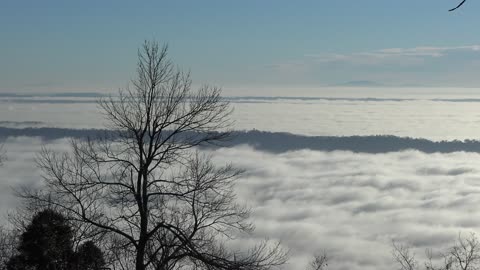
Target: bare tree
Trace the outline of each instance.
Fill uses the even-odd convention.
[[[16,240],[16,236],[14,235],[13,231],[9,230],[4,227],[0,225],[0,270],[4,270],[6,266],[6,263],[11,256],[15,253]],[[2,166],[5,159],[5,154],[3,146],[1,143],[0,148],[0,166]]]
[[[460,234],[455,245],[451,249],[449,253],[452,259],[453,263],[458,269],[463,270],[472,270],[477,269],[480,265],[480,244],[476,236],[472,233],[468,238],[462,238]]]
[[[480,268],[480,243],[474,233],[464,238],[460,234],[454,245],[443,254],[440,254],[444,261],[437,267],[432,261],[433,256],[431,250],[426,250],[428,260],[425,263],[425,269],[428,270],[475,270]],[[413,253],[409,247],[393,243],[393,257],[400,267],[400,270],[409,270],[418,269],[418,264]]]
[[[329,258],[326,252],[325,251],[314,255],[314,257],[312,261],[310,263],[308,270],[327,270]]]
[[[448,253],[440,254],[440,256],[443,260],[440,265],[435,265],[433,262],[433,253],[431,249],[427,249],[426,252],[427,260],[424,264],[426,270],[451,270],[454,262],[454,258]]]
[[[392,242],[392,255],[394,259],[398,264],[400,270],[415,270],[418,268],[418,264],[415,258],[415,254],[412,252],[410,248],[404,245],[399,244],[395,242]]]
[[[229,136],[231,110],[228,102],[221,98],[220,89],[206,86],[197,91],[191,90],[190,74],[178,71],[167,57],[167,46],[161,47],[155,42],[145,42],[138,54],[139,59],[136,79],[132,81],[132,87],[119,91],[119,96],[101,100],[99,104],[108,122],[107,128],[114,131],[101,138],[72,142],[72,152],[67,154],[59,154],[46,149],[41,152],[37,163],[44,173],[46,191],[24,191],[23,198],[52,204],[72,219],[94,227],[115,238],[113,249],[121,250],[123,256],[131,255],[136,270],[153,269],[266,269],[283,264],[286,257],[279,245],[264,242],[245,252],[231,251],[222,244],[240,233],[250,233],[254,228],[248,220],[250,210],[236,202],[233,186],[241,171],[228,164],[218,167],[213,164],[210,156],[198,152],[197,147],[207,144],[216,144]]]
[[[6,264],[9,259],[16,253],[17,240],[18,238],[14,231],[10,230],[7,229],[1,226],[0,227],[0,270],[2,270],[6,269]]]

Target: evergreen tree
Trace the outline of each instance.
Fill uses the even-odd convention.
[[[73,257],[73,233],[65,218],[60,214],[48,209],[40,212],[35,215],[23,234],[21,236],[20,243],[18,249],[18,254],[10,259],[6,266],[8,270],[30,269],[41,270],[65,270],[70,269],[70,263]]]
[[[78,270],[99,270],[105,268],[105,263],[102,251],[96,246],[94,242],[88,241],[80,245],[75,255],[76,266]]]

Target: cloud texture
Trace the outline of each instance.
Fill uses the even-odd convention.
[[[239,201],[247,203],[253,210],[252,220],[256,224],[255,239],[269,238],[279,240],[290,250],[291,259],[285,269],[304,269],[313,252],[325,250],[331,255],[330,269],[391,269],[394,265],[390,255],[390,244],[393,239],[414,246],[420,259],[425,248],[432,248],[437,251],[451,244],[459,232],[480,231],[480,154],[471,153],[427,154],[415,151],[408,151],[383,154],[358,154],[345,151],[326,152],[306,150],[289,152],[281,154],[270,154],[255,150],[247,145],[215,150],[213,154],[219,165],[229,161],[247,170],[236,186]],[[5,145],[9,158],[0,171],[0,212],[4,213],[19,203],[11,194],[10,187],[20,184],[40,185],[40,174],[34,164],[34,155],[46,142],[32,138],[18,137],[9,139]],[[68,149],[67,140],[50,141],[48,146],[60,151]],[[251,241],[243,236],[237,245],[245,245]]]
[[[219,161],[228,160],[247,169],[247,174],[240,181],[238,187],[239,199],[247,202],[254,207],[254,221],[257,226],[256,235],[259,239],[265,236],[280,240],[291,249],[292,259],[287,269],[302,269],[315,251],[326,250],[332,256],[331,269],[393,269],[394,265],[390,253],[390,243],[394,240],[414,246],[421,260],[425,248],[432,248],[436,253],[451,244],[459,232],[480,231],[480,170],[480,155],[463,153],[439,154],[426,154],[415,151],[409,151],[386,154],[356,154],[349,152],[322,152],[305,150],[276,155],[266,154],[247,147],[231,149],[222,149],[216,152]]]

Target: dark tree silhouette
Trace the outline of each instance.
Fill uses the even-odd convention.
[[[105,261],[103,256],[103,252],[96,246],[94,242],[88,241],[80,245],[75,255],[75,259],[74,259],[77,270],[100,270],[105,268]]]
[[[20,255],[16,255],[12,257],[11,257],[5,265],[5,269],[8,270],[20,270],[35,269],[31,266],[29,264],[28,266],[24,257]]]
[[[26,192],[24,197],[42,202],[52,202],[72,219],[103,230],[105,236],[115,240],[113,250],[122,257],[128,256],[133,264],[130,269],[156,269],[160,270],[185,268],[194,269],[266,269],[285,263],[285,254],[277,244],[261,243],[247,251],[232,251],[226,248],[222,241],[253,230],[252,224],[248,221],[249,209],[237,203],[233,189],[234,181],[241,171],[228,164],[222,167],[215,166],[209,157],[198,152],[197,145],[216,144],[229,137],[230,121],[228,117],[231,111],[229,103],[220,97],[220,89],[206,86],[197,91],[192,91],[189,74],[177,70],[167,57],[167,46],[161,47],[155,42],[145,42],[139,53],[137,77],[132,83],[133,87],[119,92],[119,96],[101,100],[100,105],[108,123],[107,129],[114,131],[102,139],[72,142],[72,154],[60,154],[45,150],[38,161],[39,167],[43,170],[46,183],[46,192]]]
[[[69,269],[82,270],[99,270],[105,267],[103,252],[91,241],[82,242],[75,253],[73,246],[73,230],[66,218],[62,214],[50,209],[40,211],[34,215],[30,223],[25,226],[25,230],[20,236],[16,252],[9,251],[10,256],[9,260],[5,262],[5,269],[10,270],[23,270],[27,269],[42,270],[65,270]],[[13,245],[15,241],[10,237],[5,238],[11,240],[5,244]],[[10,232],[15,232],[15,229]],[[8,235],[8,232],[3,233]]]
[[[18,250],[19,254],[11,258],[7,265],[7,269],[11,270],[16,269],[21,269],[25,266],[32,267],[37,270],[66,270],[71,268],[71,260],[73,256],[72,231],[65,218],[61,215],[51,210],[44,210],[34,216],[31,223],[27,227],[25,232],[21,235]]]

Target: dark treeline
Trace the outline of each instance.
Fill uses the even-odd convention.
[[[433,153],[437,152],[446,153],[461,151],[470,152],[480,152],[480,141],[474,140],[469,140],[461,141],[457,140],[451,141],[440,141],[438,142],[425,139],[405,137],[400,137],[389,135],[359,136],[305,136],[286,133],[281,133],[257,131],[249,131],[247,132],[237,132],[235,138],[229,145],[247,144],[251,145],[257,149],[277,153],[295,150],[304,149],[327,151],[340,150],[367,153],[383,153],[399,151],[411,149],[418,150],[427,153]]]
[[[105,96],[105,95],[100,93],[94,92],[60,92],[58,93],[0,93],[0,98],[8,97],[6,98],[14,97],[18,98],[33,97],[90,97],[97,98]]]
[[[306,136],[280,132],[270,132],[253,130],[251,131],[237,131],[233,132],[232,139],[220,143],[220,146],[228,147],[247,144],[259,150],[276,153],[305,149],[324,151],[331,151],[340,150],[367,153],[385,153],[412,149],[427,153],[446,153],[462,151],[467,152],[475,152],[480,153],[480,141],[476,140],[433,141],[425,139],[405,137],[400,137],[388,135],[362,136]],[[90,129],[48,128],[14,128],[0,127],[0,139],[4,140],[8,137],[26,136],[31,137],[40,137],[46,140],[52,140],[64,138],[95,138],[114,135],[114,133],[108,130]]]
[[[38,128],[14,128],[0,127],[0,138],[4,139],[8,137],[16,137],[20,136],[35,137],[40,137],[46,140],[54,140],[64,138],[80,138],[97,137],[109,132],[105,130],[93,129],[79,129],[57,128],[44,127]]]

